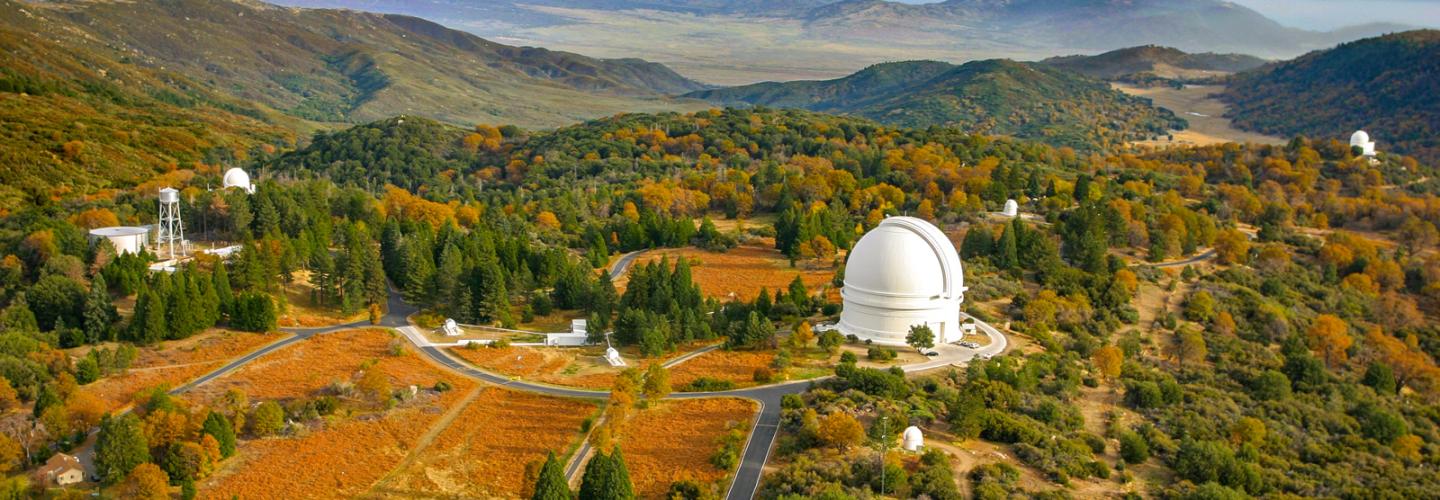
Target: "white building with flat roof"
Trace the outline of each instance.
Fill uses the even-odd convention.
[[[117,254],[139,254],[146,248],[149,229],[145,227],[116,226],[92,229],[89,233],[92,239],[104,239],[109,241],[115,249]]]

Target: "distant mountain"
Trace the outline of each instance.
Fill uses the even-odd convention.
[[[303,119],[324,122],[360,122],[408,112],[460,124],[500,121],[532,126],[553,126],[647,105],[636,101],[705,87],[662,66],[634,59],[598,59],[544,49],[502,45],[419,18],[348,11],[283,8],[245,0],[141,0],[133,2],[20,2],[0,0],[0,27],[41,36],[84,51],[84,66],[132,65],[157,68],[186,77],[190,84]]]
[[[1006,60],[986,60],[959,65],[930,61],[915,61],[878,64],[843,78],[821,81],[772,82],[695,92],[685,95],[721,104],[785,107],[859,116],[894,125],[911,127],[952,126],[973,132],[1044,140],[1054,144],[1089,149],[1150,137],[1187,126],[1169,111],[1151,106],[1148,101],[1123,94],[1098,81],[1083,76],[1037,64],[1022,63]]]
[[[1356,129],[1365,129],[1378,143],[1378,148],[1408,154],[1432,161],[1440,161],[1440,89],[1440,30],[1417,30],[1343,44],[1329,50],[1314,52],[1293,60],[1274,64],[1236,75],[1221,97],[1231,105],[1229,115],[1237,126],[1273,135],[1345,139]]]
[[[1188,51],[1238,52],[1280,57],[1354,38],[1394,31],[1398,26],[1376,24],[1354,27],[1332,33],[1312,32],[1283,26],[1253,10],[1224,0],[952,0],[928,4],[908,4],[879,0],[844,0],[811,10],[806,17],[812,28],[881,36],[898,36],[906,32],[950,33],[958,37],[978,31],[1022,44],[1075,49],[1103,50],[1151,44],[1175,47]]]
[[[1050,58],[1040,61],[1042,64],[1107,80],[1129,80],[1148,77],[1171,79],[1192,79],[1218,76],[1256,68],[1266,64],[1266,60],[1247,55],[1206,53],[1190,54],[1174,48],[1150,45],[1115,50],[1094,56],[1075,55]]]
[[[417,15],[492,36],[514,36],[529,40],[548,40],[547,32],[529,29],[545,26],[623,22],[624,29],[663,46],[667,43],[706,44],[693,33],[673,30],[690,19],[656,18],[641,15],[622,17],[584,15],[584,11],[615,12],[647,10],[698,16],[744,16],[797,22],[806,40],[827,40],[835,43],[898,48],[920,46],[942,50],[978,51],[1007,57],[1095,52],[1152,44],[1193,52],[1245,53],[1272,58],[1290,57],[1349,40],[1409,29],[1405,26],[1373,23],[1320,32],[1285,27],[1249,8],[1224,0],[955,0],[918,4],[879,0],[330,0],[273,0],[283,4],[313,7],[344,7]],[[801,41],[755,37],[755,44],[776,44],[777,49],[805,44]],[[573,44],[585,42],[559,35],[553,39]],[[599,50],[618,42],[608,41],[594,46]],[[790,34],[788,25],[775,34]],[[662,25],[648,30],[651,22]],[[764,31],[764,23],[753,27]]]

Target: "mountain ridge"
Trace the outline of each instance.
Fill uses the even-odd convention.
[[[907,127],[954,126],[970,132],[1038,139],[1079,149],[1092,149],[1167,133],[1171,129],[1185,128],[1185,122],[1168,111],[1153,107],[1146,101],[1111,89],[1105,84],[1080,75],[1037,64],[994,59],[957,65],[934,61],[903,61],[873,65],[848,76],[830,80],[783,82],[771,82],[693,92],[684,96],[721,104],[785,107],[865,117],[886,124]]]

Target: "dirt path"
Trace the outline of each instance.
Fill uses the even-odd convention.
[[[1142,88],[1131,85],[1114,83],[1113,87],[1125,93],[1151,99],[1156,106],[1168,109],[1189,123],[1189,129],[1172,133],[1174,140],[1169,142],[1163,137],[1156,141],[1140,141],[1135,144],[1164,147],[1176,145],[1205,145],[1228,142],[1248,142],[1266,144],[1282,144],[1284,139],[1240,130],[1232,125],[1231,121],[1223,116],[1227,110],[1227,105],[1211,95],[1224,89],[1219,86],[1189,85],[1182,89],[1163,87]]]
[[[395,475],[408,469],[417,461],[420,455],[438,436],[442,432],[449,427],[458,416],[485,390],[490,386],[478,385],[458,402],[428,429],[417,441],[403,460],[372,485],[366,496],[376,495],[374,489],[392,479]]]

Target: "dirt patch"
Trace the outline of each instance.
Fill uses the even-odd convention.
[[[1210,96],[1223,89],[1218,86],[1188,85],[1181,89],[1166,87],[1143,88],[1125,84],[1112,83],[1113,87],[1125,93],[1151,99],[1156,106],[1168,109],[1189,123],[1189,129],[1173,132],[1174,141],[1163,137],[1155,141],[1141,141],[1134,144],[1146,146],[1165,147],[1184,145],[1206,145],[1230,142],[1247,142],[1263,144],[1281,144],[1285,139],[1240,130],[1232,125],[1230,120],[1223,116],[1227,110],[1226,104]]]

